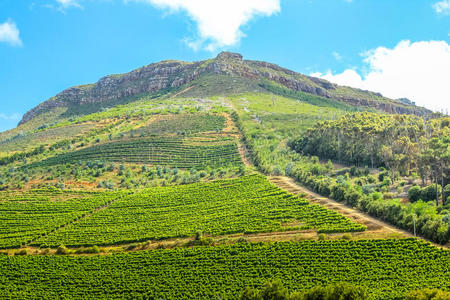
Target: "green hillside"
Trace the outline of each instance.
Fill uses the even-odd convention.
[[[411,290],[429,288],[449,291],[450,189],[448,183],[449,117],[432,114],[425,109],[386,98],[379,94],[335,85],[326,81],[296,73],[269,63],[246,60],[236,53],[221,53],[217,58],[199,62],[165,61],[140,68],[129,73],[104,77],[96,83],[68,89],[41,104],[26,114],[18,127],[0,134],[0,246],[1,298],[149,298],[180,299],[239,298],[245,287],[260,288],[268,281],[279,279],[290,291],[303,292],[315,287],[348,283],[363,289],[374,299],[401,299]]]

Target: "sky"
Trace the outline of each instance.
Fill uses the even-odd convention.
[[[202,0],[0,0],[0,131],[15,127],[26,111],[71,86],[95,82],[105,75],[128,72],[144,65],[167,59],[194,61],[210,58],[225,50],[241,53],[246,59],[269,61],[298,72],[324,78],[336,83],[375,91],[392,98],[408,98],[422,106],[445,112],[450,110],[450,0]]]

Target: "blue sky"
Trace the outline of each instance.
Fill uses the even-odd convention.
[[[422,105],[435,109],[450,110],[450,0],[326,0],[126,0],[1,0],[0,8],[0,131],[14,127],[23,113],[66,88],[76,85],[94,82],[108,74],[128,72],[143,65],[166,59],[200,60],[212,57],[223,50],[240,52],[248,59],[269,61],[299,72],[322,77],[338,83],[374,90],[394,98],[407,97]]]

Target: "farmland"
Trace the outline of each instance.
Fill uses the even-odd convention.
[[[225,117],[220,115],[198,113],[194,114],[162,115],[154,121],[149,124],[136,129],[131,132],[136,136],[143,136],[152,135],[171,134],[175,133],[182,134],[190,133],[188,134],[213,131],[220,131],[224,128],[225,122]]]
[[[179,248],[171,250],[142,251],[129,254],[118,254],[103,256],[74,257],[68,256],[50,256],[0,257],[0,287],[4,296],[18,298],[129,298],[200,299],[223,298],[238,299],[245,286],[261,287],[268,279],[280,279],[289,289],[303,291],[315,286],[344,282],[352,283],[367,288],[370,296],[376,299],[399,299],[411,290],[427,287],[431,288],[450,289],[450,251],[441,250],[414,239],[397,240],[347,241],[315,241],[249,244],[245,243],[212,247]]]
[[[195,168],[202,169],[208,166],[215,167],[230,165],[236,166],[242,163],[235,143],[231,139],[225,140],[217,140],[202,142],[193,145],[187,140],[180,137],[148,137],[109,142],[91,146],[83,149],[65,153],[31,164],[30,167],[40,167],[71,163],[77,163],[80,161],[93,161],[97,160],[111,162],[121,162],[145,164],[159,165],[171,167],[186,168]]]
[[[118,193],[98,193],[80,192],[76,193],[68,192],[63,192],[56,190],[36,190],[24,193],[15,193],[1,192],[0,211],[0,248],[14,248],[30,242],[44,234],[47,234],[90,213],[95,209],[106,204],[113,199],[119,197]]]
[[[434,205],[435,195],[446,196],[447,160],[433,161],[433,152],[444,152],[439,157],[448,158],[448,119],[424,121],[420,118],[379,114],[376,104],[363,108],[333,96],[351,91],[354,96],[363,97],[366,92],[330,85],[321,80],[288,72],[288,78],[280,77],[286,70],[259,62],[251,63],[226,54],[213,65],[209,61],[196,65],[201,71],[209,65],[208,74],[188,73],[194,83],[162,74],[161,90],[144,89],[142,94],[130,95],[137,90],[133,83],[115,100],[94,101],[98,94],[72,102],[49,101],[50,110],[3,135],[0,144],[0,298],[91,299],[151,298],[164,299],[238,299],[246,286],[260,290],[266,282],[279,279],[288,290],[303,292],[317,286],[336,285],[344,282],[365,288],[373,299],[401,299],[412,290],[428,288],[450,291],[450,253],[446,248],[450,235],[448,202]],[[410,135],[408,144],[398,144],[391,154],[414,168],[388,168],[391,157],[385,157],[382,142],[395,145],[400,135]],[[380,119],[401,118],[404,126],[392,125],[374,141],[370,130],[383,127]],[[433,186],[415,186],[415,201],[403,198],[420,180],[437,182],[440,178],[441,193]],[[422,141],[435,127],[436,145],[416,142],[413,132],[416,127]],[[75,87],[75,93],[63,93],[70,98],[87,92],[93,85]],[[418,160],[406,161],[416,146],[425,146]],[[263,80],[239,78],[242,74],[269,75]],[[369,93],[367,104],[388,99]],[[399,228],[411,231],[440,245],[428,243]],[[357,128],[369,129],[364,139],[354,134]],[[367,151],[367,145],[379,146],[375,157]],[[112,88],[111,82],[125,75],[114,75],[105,82]],[[379,159],[371,166],[346,164],[370,163],[372,158]],[[231,65],[219,74],[214,73],[231,61]],[[369,220],[364,212],[375,216]],[[141,68],[135,75],[145,74]],[[364,108],[372,113],[360,113]],[[138,84],[153,82],[146,79]]]
[[[210,235],[221,235],[235,233],[249,233],[309,229],[315,229],[321,232],[344,232],[363,231],[366,227],[353,222],[341,215],[317,205],[311,205],[305,200],[294,196],[277,188],[262,176],[252,175],[229,180],[225,180],[181,186],[154,188],[130,195],[113,202],[109,207],[93,214],[89,217],[34,241],[33,245],[44,247],[56,247],[62,244],[73,247],[99,245],[110,245],[171,238],[193,236],[198,232]]]

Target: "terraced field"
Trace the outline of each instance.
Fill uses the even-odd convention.
[[[308,229],[316,229],[320,232],[340,232],[363,231],[365,227],[319,205],[311,205],[305,200],[292,195],[274,186],[264,176],[252,175],[235,179],[179,186],[154,188],[119,199],[106,208],[84,219],[36,240],[33,245],[44,247],[56,247],[61,244],[69,246],[109,245],[170,238],[193,236],[198,232],[213,235],[219,235],[235,233],[248,233]]]
[[[347,241],[315,241],[224,245],[215,247],[178,248],[171,250],[156,250],[104,256],[94,256],[76,257],[56,256],[0,257],[0,289],[5,298],[42,298],[46,299],[107,298],[202,299],[238,299],[245,286],[261,287],[267,280],[279,279],[291,290],[303,291],[315,286],[346,282],[365,287],[374,299],[401,299],[408,291],[420,288],[437,288],[450,291],[450,251],[439,249],[414,239],[397,240]]]
[[[192,168],[203,169],[207,167],[238,166],[242,163],[237,147],[232,139],[222,139],[192,144],[189,139],[185,139],[181,137],[148,137],[146,138],[130,139],[100,144],[72,152],[67,152],[30,165],[30,167],[42,167],[60,164],[75,163],[79,161],[93,161],[97,160],[111,162],[121,162],[156,165],[181,168]]]
[[[92,212],[97,208],[106,204],[120,196],[119,193],[66,192],[62,192],[57,190],[37,190],[23,193],[18,193],[0,192],[0,248],[14,248],[29,243],[33,240],[43,235],[47,234]]]
[[[225,125],[225,117],[220,115],[198,113],[193,114],[165,115],[158,116],[149,124],[132,131],[135,136],[145,136],[152,135],[171,134],[175,133],[180,134],[189,134],[213,131],[219,131],[223,129]]]

